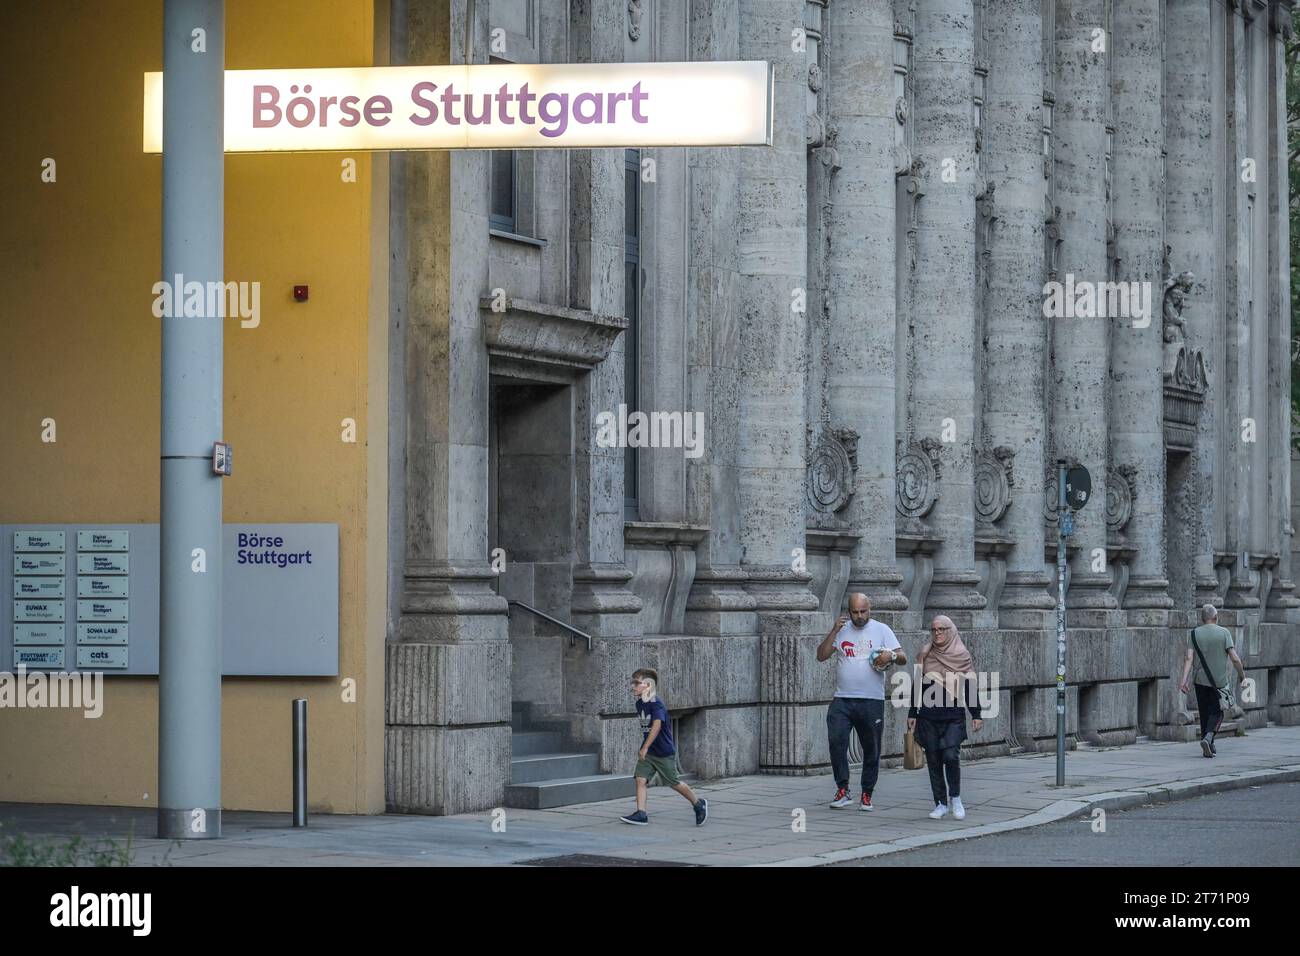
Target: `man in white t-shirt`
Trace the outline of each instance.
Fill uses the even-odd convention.
[[[837,790],[830,807],[841,808],[853,803],[848,791],[849,777],[848,748],[851,731],[856,731],[863,750],[860,810],[873,810],[871,795],[878,778],[884,710],[885,688],[884,670],[872,666],[873,656],[880,653],[888,664],[906,664],[906,657],[892,629],[870,617],[871,606],[866,594],[852,593],[848,600],[849,614],[839,618],[817,650],[818,662],[835,658],[837,665],[837,688],[827,714],[829,749]]]

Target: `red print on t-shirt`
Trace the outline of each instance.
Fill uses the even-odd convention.
[[[842,654],[847,657],[854,657],[854,649],[855,645],[851,642],[845,641],[841,645]]]

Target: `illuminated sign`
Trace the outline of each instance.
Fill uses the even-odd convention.
[[[504,149],[768,145],[772,136],[772,70],[766,61],[722,62],[585,64],[508,64],[226,71],[224,95],[224,143],[226,152],[446,149]],[[144,152],[162,152],[163,73],[144,76]]]

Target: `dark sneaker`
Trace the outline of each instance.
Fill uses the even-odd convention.
[[[638,811],[620,818],[622,822],[633,825],[648,825],[648,816],[645,811],[639,810]]]
[[[701,797],[694,806],[695,818],[697,826],[703,825],[707,819],[708,815],[708,807],[707,800]]]
[[[839,788],[836,792],[834,800],[830,804],[830,808],[840,808],[848,806],[853,802],[849,796],[847,788]]]
[[[870,794],[864,792],[861,797],[861,801],[859,807],[860,811],[873,811],[874,809],[872,803]]]
[[[1210,750],[1212,755],[1217,755],[1217,748],[1216,748],[1213,740],[1211,740],[1210,745]]]
[[[1209,758],[1214,757],[1214,751],[1209,737],[1207,736],[1202,738],[1200,742],[1204,757]]]

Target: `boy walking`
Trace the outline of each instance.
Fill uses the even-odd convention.
[[[696,826],[702,825],[707,818],[708,808],[705,798],[697,799],[690,787],[680,781],[676,766],[676,755],[667,708],[657,696],[657,672],[651,669],[639,669],[632,676],[632,691],[636,699],[636,708],[643,735],[643,741],[635,770],[637,811],[621,818],[622,822],[634,825],[647,825],[646,803],[648,783],[657,773],[664,782],[690,802],[695,812]]]

